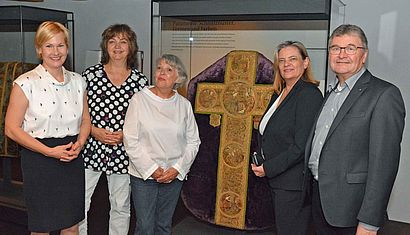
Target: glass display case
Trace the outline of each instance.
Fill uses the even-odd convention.
[[[57,10],[25,6],[0,6],[0,109],[0,178],[0,204],[9,207],[25,210],[24,200],[22,194],[22,177],[20,167],[20,161],[17,144],[4,135],[4,119],[8,104],[8,100],[14,78],[16,78],[21,74],[35,67],[40,61],[37,57],[34,42],[35,31],[42,22],[48,20],[60,22],[68,28],[70,36],[70,42],[69,55],[66,60],[65,67],[70,70],[74,71],[74,47],[74,17],[72,12],[68,12]]]
[[[307,47],[309,55],[313,63],[314,74],[318,80],[325,80],[328,25],[327,20],[300,20],[296,21],[288,20],[261,20],[256,22],[251,20],[207,21],[191,21],[174,17],[161,17],[161,29],[158,34],[159,41],[159,45],[153,48],[153,59],[164,53],[175,54],[181,58],[187,68],[190,78],[193,78],[214,62],[233,50],[250,50],[259,52],[272,61],[274,47],[285,40],[297,40],[302,42]]]
[[[333,25],[338,25],[344,21],[344,4],[340,1],[319,0],[311,1],[266,1],[262,0],[254,1],[245,0],[235,1],[219,1],[209,0],[205,1],[158,0],[152,2],[152,50],[151,54],[152,66],[155,66],[155,61],[161,54],[168,53],[175,54],[181,58],[189,73],[191,79],[214,62],[232,50],[253,50],[261,53],[272,61],[274,47],[280,42],[287,40],[299,40],[307,47],[312,63],[316,79],[321,80],[321,89],[323,89],[327,71],[326,61],[327,51],[327,40],[330,29],[334,29]]]
[[[187,208],[195,217],[213,224],[239,229],[252,230],[267,229],[273,225],[272,206],[269,197],[263,197],[270,194],[266,184],[249,172],[249,162],[250,154],[257,150],[257,132],[258,120],[269,102],[272,92],[273,75],[273,51],[278,44],[284,41],[300,41],[307,47],[315,78],[320,80],[320,90],[324,90],[327,74],[327,52],[329,31],[333,26],[344,22],[344,5],[341,1],[321,0],[227,0],[223,1],[211,0],[153,0],[152,5],[152,44],[151,55],[153,72],[156,59],[163,54],[175,54],[181,59],[187,70],[190,81],[187,87],[179,91],[189,99],[193,107],[201,136],[201,147],[197,155],[181,194],[182,200]]]
[[[68,28],[70,36],[70,48],[69,55],[66,61],[65,67],[74,72],[74,61],[75,57],[74,52],[74,14],[71,12],[49,9],[25,6],[0,6],[0,62],[7,62],[16,61],[24,63],[29,63],[38,64],[39,60],[36,55],[34,44],[34,37],[37,27],[44,21],[50,20],[60,22]]]

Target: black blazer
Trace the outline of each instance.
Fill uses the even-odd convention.
[[[314,119],[323,99],[322,94],[317,87],[300,79],[294,86],[287,96],[272,115],[265,128],[263,136],[259,136],[259,145],[263,150],[265,161],[263,165],[265,173],[269,181],[270,187],[291,190],[302,190],[304,156],[305,144],[313,123]],[[263,117],[278,97],[277,93],[273,95],[267,109]]]
[[[321,152],[319,164],[319,189],[322,206],[325,218],[330,225],[341,227],[350,227],[357,226],[358,221],[377,226],[381,226],[385,218],[387,206],[392,188],[398,169],[400,153],[400,145],[404,126],[405,110],[404,103],[399,89],[393,85],[375,77],[367,70],[357,81],[339,110],[330,128]],[[313,127],[307,141],[305,159],[305,171],[309,172],[308,165],[315,128]],[[306,174],[305,193],[309,188],[309,174]]]

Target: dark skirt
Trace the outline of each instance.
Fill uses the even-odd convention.
[[[31,232],[48,232],[62,229],[70,227],[78,223],[84,219],[85,191],[85,181],[83,159],[79,157],[70,162],[62,162],[57,159],[45,156],[39,153],[29,150],[25,148],[21,148],[21,162],[23,177],[24,192],[28,214],[28,227]],[[55,138],[37,139],[42,143],[50,147],[61,145],[76,141],[77,135],[63,138]]]

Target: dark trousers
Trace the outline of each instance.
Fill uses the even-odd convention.
[[[276,226],[276,235],[308,235],[309,226],[311,221],[311,206],[309,205],[301,208],[301,202],[302,192],[295,190],[271,189],[271,193],[274,205],[275,220]]]
[[[322,208],[320,201],[318,182],[315,180],[313,180],[312,193],[312,211],[313,221],[316,231],[316,235],[355,235],[357,227],[349,227],[345,228],[330,226],[332,225],[328,224],[324,216]]]

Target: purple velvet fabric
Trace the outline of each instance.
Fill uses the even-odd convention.
[[[214,224],[215,206],[217,178],[217,171],[220,127],[213,127],[209,125],[209,115],[195,114],[196,120],[198,124],[201,142],[199,152],[191,168],[188,178],[183,187],[181,195],[183,202],[188,209],[195,217],[208,222]],[[269,187],[265,178],[260,178],[255,176],[249,166],[248,190],[246,214],[245,229],[250,230],[254,230],[265,229],[274,225],[273,207]],[[195,77],[189,82],[187,95],[194,109],[197,84],[200,82],[209,82],[222,83],[224,79],[226,60],[226,56],[224,56]],[[272,62],[259,53],[256,82],[258,84],[273,84],[273,69]],[[257,147],[257,130],[253,129],[251,145],[251,153],[255,151]]]

